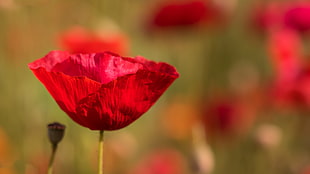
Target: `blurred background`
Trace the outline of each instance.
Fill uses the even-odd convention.
[[[97,173],[97,146],[99,133],[80,126],[71,120],[58,106],[41,83],[36,78],[29,69],[27,64],[46,55],[50,50],[66,50],[72,52],[89,52],[112,51],[124,56],[133,57],[139,55],[151,60],[166,62],[176,67],[180,76],[150,110],[134,123],[121,130],[105,132],[104,167],[105,173],[112,174],[258,174],[310,174],[310,67],[309,60],[310,2],[305,0],[127,0],[65,0],[0,0],[0,169],[0,174],[45,174],[51,150],[47,135],[47,124],[56,121],[67,125],[65,136],[59,146],[55,161],[54,173]]]

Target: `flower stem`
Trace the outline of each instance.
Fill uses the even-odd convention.
[[[100,130],[99,143],[98,158],[98,174],[103,174],[103,151],[104,139],[103,141],[104,137],[103,135],[104,131],[102,130]]]
[[[49,163],[48,167],[48,171],[47,174],[52,174],[53,172],[53,164],[57,148],[57,144],[52,144],[52,152]]]

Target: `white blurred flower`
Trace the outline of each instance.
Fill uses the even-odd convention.
[[[193,149],[195,165],[197,168],[196,174],[208,174],[212,172],[214,168],[215,164],[214,157],[213,153],[209,145],[207,144],[204,131],[203,126],[199,124],[197,124],[193,129]]]
[[[258,127],[255,134],[257,142],[263,146],[264,147],[268,149],[274,148],[280,144],[282,137],[282,132],[280,128],[274,125],[270,124],[263,124]]]
[[[127,132],[123,132],[119,134],[118,134],[113,137],[111,137],[107,143],[109,143],[110,147],[115,151],[117,155],[123,158],[126,158],[131,157],[132,154],[136,152],[137,147],[137,143],[135,137],[131,134]]]
[[[233,13],[237,7],[238,3],[238,0],[213,0],[215,4],[216,4],[224,9],[229,13]]]
[[[17,6],[14,0],[0,0],[0,9],[11,10],[16,8]]]

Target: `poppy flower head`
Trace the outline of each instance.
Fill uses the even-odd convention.
[[[232,127],[234,123],[233,123],[236,118],[235,118],[237,111],[235,107],[231,103],[224,101],[226,102],[223,102],[213,103],[213,105],[205,112],[209,113],[209,112],[211,113],[205,116],[209,116],[214,118],[209,118],[213,120],[213,122],[219,127],[217,127],[220,131],[224,131],[224,132],[228,131],[229,132]]]
[[[275,70],[279,79],[288,80],[294,78],[300,69],[301,64],[302,50],[302,44],[301,39],[297,33],[293,30],[288,29],[272,32],[269,38],[268,49],[269,49],[270,57],[272,60],[274,64]]]
[[[150,20],[149,25],[151,29],[169,28],[176,27],[181,27],[198,26],[204,24],[219,23],[217,22],[222,21],[223,14],[216,6],[210,3],[206,3],[205,1],[197,0],[187,1],[181,2],[177,1],[167,2],[158,5],[158,6]]]
[[[200,114],[197,108],[197,104],[193,100],[184,97],[179,96],[175,98],[174,98],[172,102],[166,106],[166,107],[160,115],[160,120],[163,128],[167,136],[171,138],[182,140],[191,137],[193,126],[198,123],[199,114]]]
[[[286,26],[297,31],[301,32],[305,32],[310,30],[310,4],[308,3],[306,4],[297,4],[292,6],[285,12],[284,17],[284,22]]]
[[[98,31],[90,31],[81,27],[77,26],[71,28],[64,32],[60,34],[59,39],[59,46],[63,49],[72,53],[92,53],[108,51],[115,52],[122,55],[127,54],[129,50],[129,42],[127,37],[123,34],[119,32],[115,31],[106,31],[102,30]]]
[[[57,145],[63,138],[65,130],[65,125],[61,124],[57,122],[52,123],[48,124],[47,129],[48,127],[48,137],[50,141],[53,145]]]
[[[10,166],[10,165],[14,163],[15,159],[14,151],[13,151],[11,143],[9,138],[5,130],[0,127],[0,163],[4,166],[0,167],[0,174],[1,172],[3,167],[5,168]]]
[[[262,4],[258,4],[254,6],[254,8],[251,13],[250,22],[253,28],[257,31],[264,33],[268,33],[268,32],[280,27],[282,25],[283,21],[283,13],[284,9],[285,9],[283,4],[272,2],[273,3]]]
[[[37,77],[44,85],[63,111],[67,113],[74,121],[85,127],[95,130],[114,130],[122,128],[128,125],[137,119],[151,107],[163,93],[179,75],[174,67],[168,64],[160,62],[160,63],[153,62],[141,57],[134,58],[124,57],[109,52],[86,54],[72,54],[62,51],[52,51],[44,57],[29,64],[29,67]]]
[[[157,151],[151,152],[144,158],[133,167],[128,173],[129,174],[182,174],[187,167],[185,162],[186,162],[183,155],[179,152],[175,150],[171,149],[158,149]]]
[[[292,108],[303,110],[308,110],[308,109],[310,105],[310,89],[309,91],[310,83],[310,74],[307,65],[303,67],[302,67],[296,77],[290,81],[285,83],[286,82],[278,82],[274,87],[273,91],[274,99],[276,100],[277,104],[284,105],[286,109],[287,108],[294,107]]]
[[[300,174],[310,174],[310,165],[306,165],[300,172]]]
[[[275,32],[271,33],[268,46],[269,48],[270,57],[274,66],[275,72],[275,79],[271,89],[271,95],[276,107],[290,108],[290,107],[303,109],[310,105],[310,93],[309,89],[310,81],[309,64],[306,57],[303,53],[302,41],[300,36],[296,30],[289,29],[285,29]]]
[[[222,140],[234,138],[245,134],[252,124],[255,119],[256,106],[253,106],[247,102],[249,100],[245,100],[240,97],[236,96],[223,96],[223,94],[219,96],[214,96],[208,99],[208,101],[203,105],[202,110],[202,121],[205,126],[207,137],[210,137],[211,140]]]

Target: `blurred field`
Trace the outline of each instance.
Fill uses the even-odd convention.
[[[226,15],[225,23],[217,26],[169,30],[152,33],[146,29],[146,23],[159,0],[108,0],[96,1],[68,0],[64,1],[54,0],[0,0],[0,164],[0,174],[40,174],[45,173],[50,153],[50,145],[47,138],[47,124],[54,121],[59,121],[67,126],[65,136],[59,147],[56,157],[55,173],[79,174],[96,173],[97,158],[96,153],[99,133],[80,126],[71,120],[58,106],[41,83],[35,77],[26,64],[45,55],[51,50],[61,49],[58,43],[59,34],[73,26],[81,26],[91,29],[106,29],[113,30],[117,28],[129,38],[129,52],[126,56],[132,57],[139,55],[152,60],[167,62],[175,66],[180,73],[180,77],[148,112],[134,123],[124,129],[105,133],[105,151],[104,167],[107,174],[149,174],[144,170],[140,169],[139,164],[155,171],[156,166],[164,168],[159,174],[173,174],[166,171],[176,171],[175,174],[292,174],[290,173],[307,174],[306,170],[310,163],[310,141],[309,137],[310,127],[309,106],[293,109],[281,105],[274,107],[266,88],[272,85],[274,78],[274,70],[268,54],[266,35],[259,33],[250,27],[250,16],[254,4],[261,1],[247,0],[219,0]],[[228,102],[223,112],[235,112],[235,107],[240,108],[229,122],[228,126],[218,131],[214,122],[203,121],[206,103],[213,99]],[[307,45],[309,36],[303,34],[304,52],[308,55]],[[153,162],[145,157],[151,153],[159,154]],[[213,110],[205,112],[213,114]],[[163,165],[159,161],[165,161]]]

